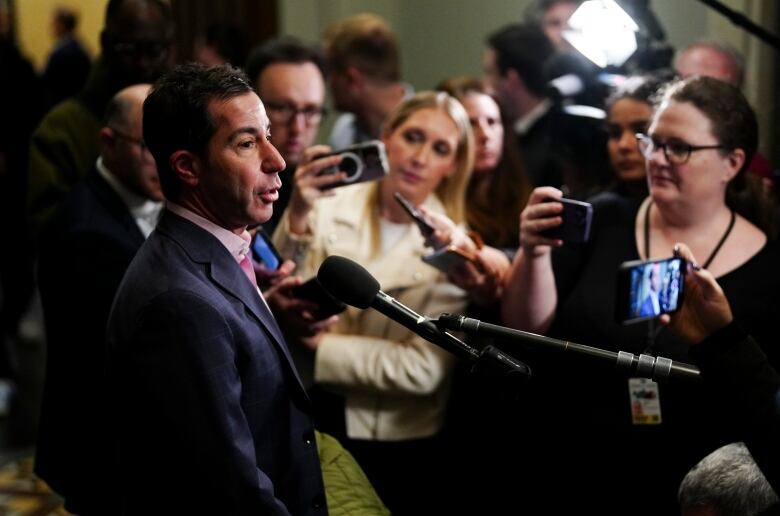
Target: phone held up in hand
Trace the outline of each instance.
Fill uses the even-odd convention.
[[[675,312],[680,307],[683,300],[684,286],[684,277],[686,264],[685,260],[679,257],[646,261],[631,261],[622,263],[618,271],[616,303],[616,320],[625,324],[646,320],[663,314]]]
[[[412,219],[419,229],[423,237],[427,237],[434,233],[435,229],[425,218],[415,205],[413,204],[400,193],[399,192],[395,192],[394,196],[396,200]]]
[[[251,248],[252,255],[255,261],[271,271],[275,271],[279,269],[283,261],[280,255],[273,245],[269,236],[262,228],[258,228],[255,236],[252,241]]]
[[[341,161],[338,165],[324,169],[317,174],[324,175],[333,174],[343,170],[348,176],[342,181],[327,185],[322,189],[330,189],[342,186],[382,179],[388,172],[388,162],[384,143],[378,140],[353,145],[337,151],[318,156],[319,158],[337,155],[341,156]]]
[[[540,234],[546,238],[563,240],[564,242],[579,243],[587,242],[589,238],[593,213],[593,208],[590,203],[564,198],[560,198],[553,201],[563,203],[563,210],[561,214],[562,220],[561,225],[547,230]]]

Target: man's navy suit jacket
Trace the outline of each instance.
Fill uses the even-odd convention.
[[[117,444],[116,467],[110,472],[120,489],[117,495],[126,514],[174,513],[221,514],[327,514],[324,491],[308,398],[298,376],[281,332],[263,301],[228,250],[210,233],[181,217],[165,210],[157,227],[136,255],[119,289],[109,319],[107,339],[113,418],[110,434]]]

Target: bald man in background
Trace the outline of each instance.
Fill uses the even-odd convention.
[[[65,499],[66,509],[77,514],[107,514],[112,502],[108,489],[111,485],[101,486],[102,460],[109,450],[102,440],[106,400],[102,396],[106,322],[114,296],[129,264],[144,241],[154,228],[162,205],[163,196],[154,159],[142,140],[142,105],[150,89],[150,84],[139,84],[120,90],[109,103],[104,127],[99,131],[101,153],[90,174],[67,195],[43,232],[39,266],[39,278],[47,342],[47,366],[36,459],[36,473]]]
[[[122,88],[139,83],[151,83],[168,68],[172,36],[172,21],[169,2],[161,0],[109,0],[106,7],[104,28],[101,34],[101,54],[93,65],[85,87],[78,95],[55,106],[43,119],[32,135],[30,146],[27,204],[29,222],[33,237],[37,238],[41,229],[67,192],[89,172],[100,152],[99,131],[107,103]]]
[[[745,59],[738,50],[729,45],[714,41],[699,41],[685,48],[678,53],[674,62],[674,70],[680,77],[685,78],[698,75],[711,77],[731,84],[742,89],[744,84],[745,68]],[[765,156],[757,151],[749,165],[747,170],[760,178],[765,188],[770,189],[774,187],[773,168]]]
[[[698,75],[709,76],[729,83],[741,89],[744,81],[744,59],[736,49],[724,44],[708,41],[701,41],[693,44],[680,51],[675,59],[674,66],[676,73],[683,78]]]

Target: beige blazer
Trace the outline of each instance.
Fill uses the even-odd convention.
[[[340,316],[340,321],[333,331],[324,337],[314,357],[313,380],[346,396],[346,432],[350,438],[386,441],[429,437],[440,431],[444,418],[454,360],[451,354],[428,342],[373,309],[362,310],[351,307]],[[429,253],[416,226],[410,223],[398,242],[385,254],[373,255],[371,233],[371,192],[376,184],[363,184],[340,188],[335,196],[318,200],[309,220],[309,233],[300,239],[290,234],[288,218],[284,216],[274,235],[274,242],[283,256],[296,260],[298,273],[305,278],[315,275],[320,264],[328,255],[341,255],[360,263],[379,281],[382,290],[420,314],[435,317],[444,312],[463,313],[467,300],[464,292],[448,282],[443,274],[421,261],[420,257]],[[443,204],[432,194],[424,204],[429,209],[444,212]]]

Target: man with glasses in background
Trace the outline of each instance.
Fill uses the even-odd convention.
[[[278,199],[274,204],[273,216],[262,227],[271,235],[289,202],[294,174],[304,157],[304,151],[313,145],[324,114],[325,82],[325,60],[320,52],[293,38],[286,37],[269,41],[252,52],[247,62],[246,71],[265,106],[273,131],[273,143],[285,160],[287,168],[278,174],[282,182]]]

